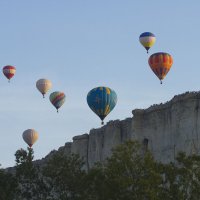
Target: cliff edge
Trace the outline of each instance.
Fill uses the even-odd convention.
[[[73,142],[64,144],[66,145],[59,148],[58,151],[62,151],[67,154],[72,153],[76,153],[83,157],[85,162],[85,169],[89,169],[98,161],[102,162],[109,156],[111,155],[111,149],[117,145],[122,143],[127,140],[131,139],[135,139],[139,141],[143,144],[144,148],[148,148],[153,154],[156,160],[166,163],[174,160],[178,152],[183,151],[189,154],[196,153],[197,155],[200,151],[200,92],[187,92],[180,95],[174,96],[174,98],[164,104],[154,105],[146,109],[136,109],[132,111],[133,117],[120,121],[121,120],[109,121],[107,124],[100,128],[90,130],[89,134],[85,134],[73,137]],[[39,163],[44,161],[50,157],[54,151],[39,161],[35,161]]]

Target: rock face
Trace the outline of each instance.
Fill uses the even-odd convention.
[[[183,151],[189,154],[200,152],[200,92],[188,92],[184,94],[176,96],[171,100],[164,104],[150,106],[148,109],[137,109],[132,111],[133,117],[121,121],[117,120],[108,122],[106,125],[98,129],[93,129],[87,134],[74,137],[72,143],[66,143],[64,147],[60,147],[58,151],[63,151],[67,154],[71,153],[77,153],[84,158],[85,164],[85,169],[89,169],[98,161],[104,161],[107,157],[111,155],[111,149],[117,145],[122,143],[127,140],[132,139],[140,141],[144,146],[144,148],[148,148],[153,154],[156,160],[166,163],[173,161],[179,151]]]

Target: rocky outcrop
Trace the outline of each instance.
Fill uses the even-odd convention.
[[[139,141],[145,146],[143,147],[149,149],[157,160],[165,163],[173,161],[179,151],[183,151],[189,154],[200,152],[200,92],[188,92],[184,94],[176,96],[171,100],[164,104],[150,106],[148,109],[137,109],[132,111],[133,117],[121,121],[117,120],[108,122],[105,126],[97,129],[93,129],[87,134],[74,137],[72,143],[66,143],[64,147],[60,147],[58,151],[62,151],[67,154],[72,153],[77,153],[84,158],[85,163],[85,169],[91,168],[97,161],[103,162],[107,157],[111,155],[111,149],[117,145],[120,144],[129,139],[134,139]],[[44,160],[47,159],[49,155]]]

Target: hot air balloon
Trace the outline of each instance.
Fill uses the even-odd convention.
[[[99,116],[99,117],[102,121],[102,125],[104,124],[103,119],[112,111],[115,106],[117,102],[117,96],[114,90],[111,89],[107,87],[97,87],[89,91],[89,92],[87,96],[87,102],[92,111]]]
[[[161,52],[157,52],[159,53],[152,54],[149,58],[148,62],[152,70],[155,74],[160,80],[161,85],[162,83],[162,81],[165,77],[169,71],[173,63],[173,59],[171,55],[167,53]]]
[[[53,105],[57,110],[58,113],[58,109],[64,104],[65,100],[65,94],[62,92],[56,91],[52,93],[51,93],[49,97],[50,100]]]
[[[156,38],[154,34],[150,32],[145,32],[141,34],[139,38],[140,43],[142,44],[147,51],[148,54],[148,51],[154,44],[156,40]]]
[[[10,83],[10,79],[15,75],[16,69],[14,66],[8,65],[6,66],[4,66],[3,69],[3,73],[9,81]]]
[[[37,131],[36,131],[33,129],[28,129],[24,131],[22,136],[24,140],[29,146],[29,147],[33,147],[31,146],[36,142],[38,138],[38,134]]]
[[[40,91],[43,96],[44,99],[46,93],[52,88],[52,84],[50,80],[46,79],[40,79],[36,82],[36,86],[39,91]]]

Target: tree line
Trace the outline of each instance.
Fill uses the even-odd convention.
[[[15,154],[16,160],[15,172],[11,173],[3,169],[0,169],[0,199],[3,200],[162,200],[200,200],[200,156],[195,154],[187,156],[185,153],[179,153],[174,163],[164,164],[156,161],[148,150],[143,152],[140,144],[135,141],[128,141],[123,144],[118,146],[112,150],[112,156],[108,158],[102,163],[98,163],[92,168],[88,170],[83,170],[84,163],[82,158],[75,154],[66,155],[62,152],[58,151],[51,156],[46,163],[40,166],[34,164],[33,160],[34,156],[33,148],[30,148],[17,150]]]

